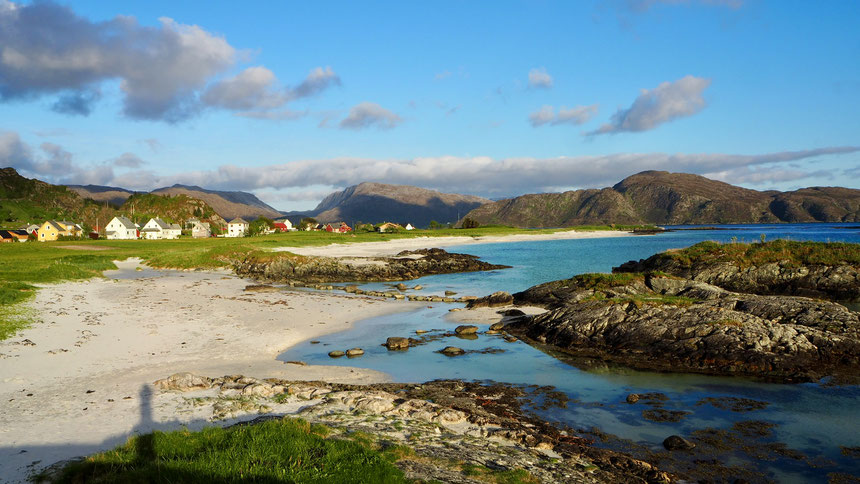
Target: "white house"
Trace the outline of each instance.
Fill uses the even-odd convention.
[[[159,218],[151,218],[144,226],[141,231],[146,239],[154,240],[155,239],[176,239],[180,237],[181,233],[181,227],[177,224],[168,224]]]
[[[197,238],[207,238],[211,236],[211,228],[209,222],[202,222],[198,219],[194,218],[195,219],[189,219],[186,224],[186,228],[190,228],[192,233],[192,237]]]
[[[416,228],[409,223],[407,223],[406,227],[405,225],[405,230],[410,231],[415,229]]]
[[[245,236],[249,228],[249,223],[241,218],[237,217],[229,222],[226,237],[241,237]]]
[[[137,239],[139,234],[137,225],[125,216],[116,216],[106,225],[105,230],[106,238],[111,240],[122,239]]]

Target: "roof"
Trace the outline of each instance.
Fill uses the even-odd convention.
[[[170,229],[178,230],[182,230],[180,225],[173,223],[175,224],[171,224],[167,227]]]
[[[157,217],[156,217],[147,222],[148,226],[149,222],[153,222],[157,225],[160,230],[163,230],[169,228],[169,225],[161,219]]]
[[[227,223],[229,224],[243,224],[247,225],[249,223],[240,217],[237,217]]]
[[[117,216],[113,218],[117,220],[126,228],[129,229],[133,229],[137,228],[136,224],[126,217],[122,216]]]
[[[285,223],[279,222],[275,222],[273,225],[278,228],[287,228],[287,226]]]

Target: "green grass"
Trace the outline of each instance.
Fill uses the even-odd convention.
[[[466,476],[489,482],[500,484],[536,484],[541,481],[523,469],[494,470],[486,467],[469,463],[460,464],[461,473]]]
[[[813,265],[860,264],[860,244],[847,243],[802,242],[779,239],[770,242],[762,243],[722,243],[711,241],[701,242],[685,249],[668,252],[662,255],[676,260],[687,267],[695,263],[711,263],[730,262],[742,267],[772,263],[779,263],[791,266]]]
[[[392,463],[410,453],[400,446],[378,449],[367,443],[326,437],[330,430],[320,425],[312,425],[300,419],[285,418],[252,425],[236,426],[228,429],[210,427],[198,432],[180,431],[164,433],[160,432],[133,437],[124,445],[67,466],[61,473],[57,482],[68,483],[104,483],[109,482],[142,483],[230,482],[385,483],[407,482],[402,472]]]

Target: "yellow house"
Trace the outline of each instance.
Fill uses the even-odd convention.
[[[55,241],[61,236],[69,236],[80,237],[82,233],[82,230],[80,226],[74,223],[65,221],[58,221],[50,220],[43,223],[37,231],[37,237],[39,241]]]

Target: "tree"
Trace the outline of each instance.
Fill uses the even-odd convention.
[[[444,225],[435,220],[431,220],[429,224],[429,229],[434,230],[438,230],[444,228]]]
[[[299,226],[302,229],[307,230],[314,227],[318,224],[318,221],[314,218],[310,217],[306,217],[301,219]]]
[[[471,218],[467,217],[463,221],[461,225],[461,228],[466,229],[472,229],[477,228],[481,225],[477,221]]]
[[[258,235],[274,227],[274,223],[271,219],[261,216],[249,224],[249,228],[248,231],[249,235]]]

